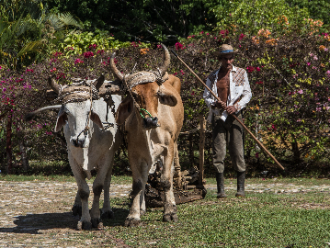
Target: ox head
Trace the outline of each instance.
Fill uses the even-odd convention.
[[[139,116],[141,116],[143,121],[143,126],[148,129],[151,128],[155,128],[159,126],[158,119],[158,105],[161,104],[172,106],[177,105],[177,100],[173,93],[165,88],[162,84],[168,77],[167,70],[170,63],[170,55],[166,47],[163,44],[165,59],[163,65],[156,71],[147,72],[145,71],[133,73],[134,74],[124,75],[119,71],[114,62],[114,58],[115,54],[112,54],[110,61],[110,67],[115,76],[120,80],[125,82],[131,94],[128,95],[119,106],[117,111],[116,118],[117,125],[123,124],[130,114],[135,111],[136,106],[132,98],[132,96],[139,107]]]
[[[56,82],[53,78],[49,78],[49,86],[57,93],[62,104],[57,119],[55,127],[55,132],[60,131],[67,123],[66,134],[66,138],[70,138],[70,143],[76,147],[83,148],[89,147],[90,140],[93,133],[93,125],[91,125],[90,120],[94,122],[100,129],[104,129],[99,116],[91,107],[90,94],[90,88],[89,84],[92,84],[93,94],[93,100],[98,98],[97,94],[104,81],[104,76],[102,75],[101,77],[93,82],[92,80],[87,81],[83,80],[70,86],[63,87]],[[85,128],[89,125],[89,129]]]

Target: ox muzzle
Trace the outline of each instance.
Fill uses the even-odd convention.
[[[77,136],[73,136],[71,137],[71,141],[74,146],[78,148],[87,148],[89,144],[88,134],[88,130],[84,130]]]
[[[72,139],[72,142],[75,147],[80,148],[86,148],[84,147],[85,143],[85,139]]]
[[[156,117],[148,117],[143,119],[143,124],[145,128],[149,129],[159,127],[158,120],[158,118]]]

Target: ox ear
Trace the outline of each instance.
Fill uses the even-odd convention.
[[[133,110],[133,102],[130,96],[127,96],[118,107],[116,114],[116,122],[119,126],[120,125],[124,124],[125,120],[126,120]]]
[[[158,90],[158,96],[160,103],[165,104],[163,105],[175,106],[177,103],[177,99],[175,95],[169,90],[162,86],[160,90],[159,92]]]
[[[92,111],[91,116],[91,120],[101,129],[103,129],[104,128],[99,116],[99,115]]]
[[[59,132],[66,123],[67,119],[67,114],[62,110],[64,109],[61,109],[58,115],[54,132]]]

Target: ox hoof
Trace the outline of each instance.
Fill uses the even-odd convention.
[[[141,217],[142,216],[146,214],[146,211],[145,210],[141,210],[140,213]]]
[[[78,205],[74,205],[72,208],[73,215],[75,216],[80,215],[78,216],[82,216],[82,207]]]
[[[114,218],[114,214],[113,211],[107,211],[103,213],[102,212],[101,218],[104,219],[113,219]]]
[[[98,230],[104,230],[103,222],[100,222],[97,227]]]
[[[169,214],[164,214],[163,217],[163,222],[170,222],[171,220],[171,215]]]
[[[79,221],[77,225],[77,229],[80,230],[91,230],[92,228],[92,224],[91,222],[83,221]]]
[[[173,213],[171,216],[172,221],[174,222],[178,222],[178,217],[176,213]]]
[[[92,226],[93,228],[102,229],[103,229],[103,224],[101,219],[99,218],[95,218],[91,220]]]
[[[141,221],[136,219],[126,219],[125,224],[126,227],[132,227],[139,226],[141,225]]]

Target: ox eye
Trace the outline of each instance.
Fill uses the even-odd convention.
[[[132,95],[137,101],[139,99],[139,95],[134,91],[132,91]]]
[[[132,95],[135,96],[137,96],[138,95],[136,91],[132,91]]]

